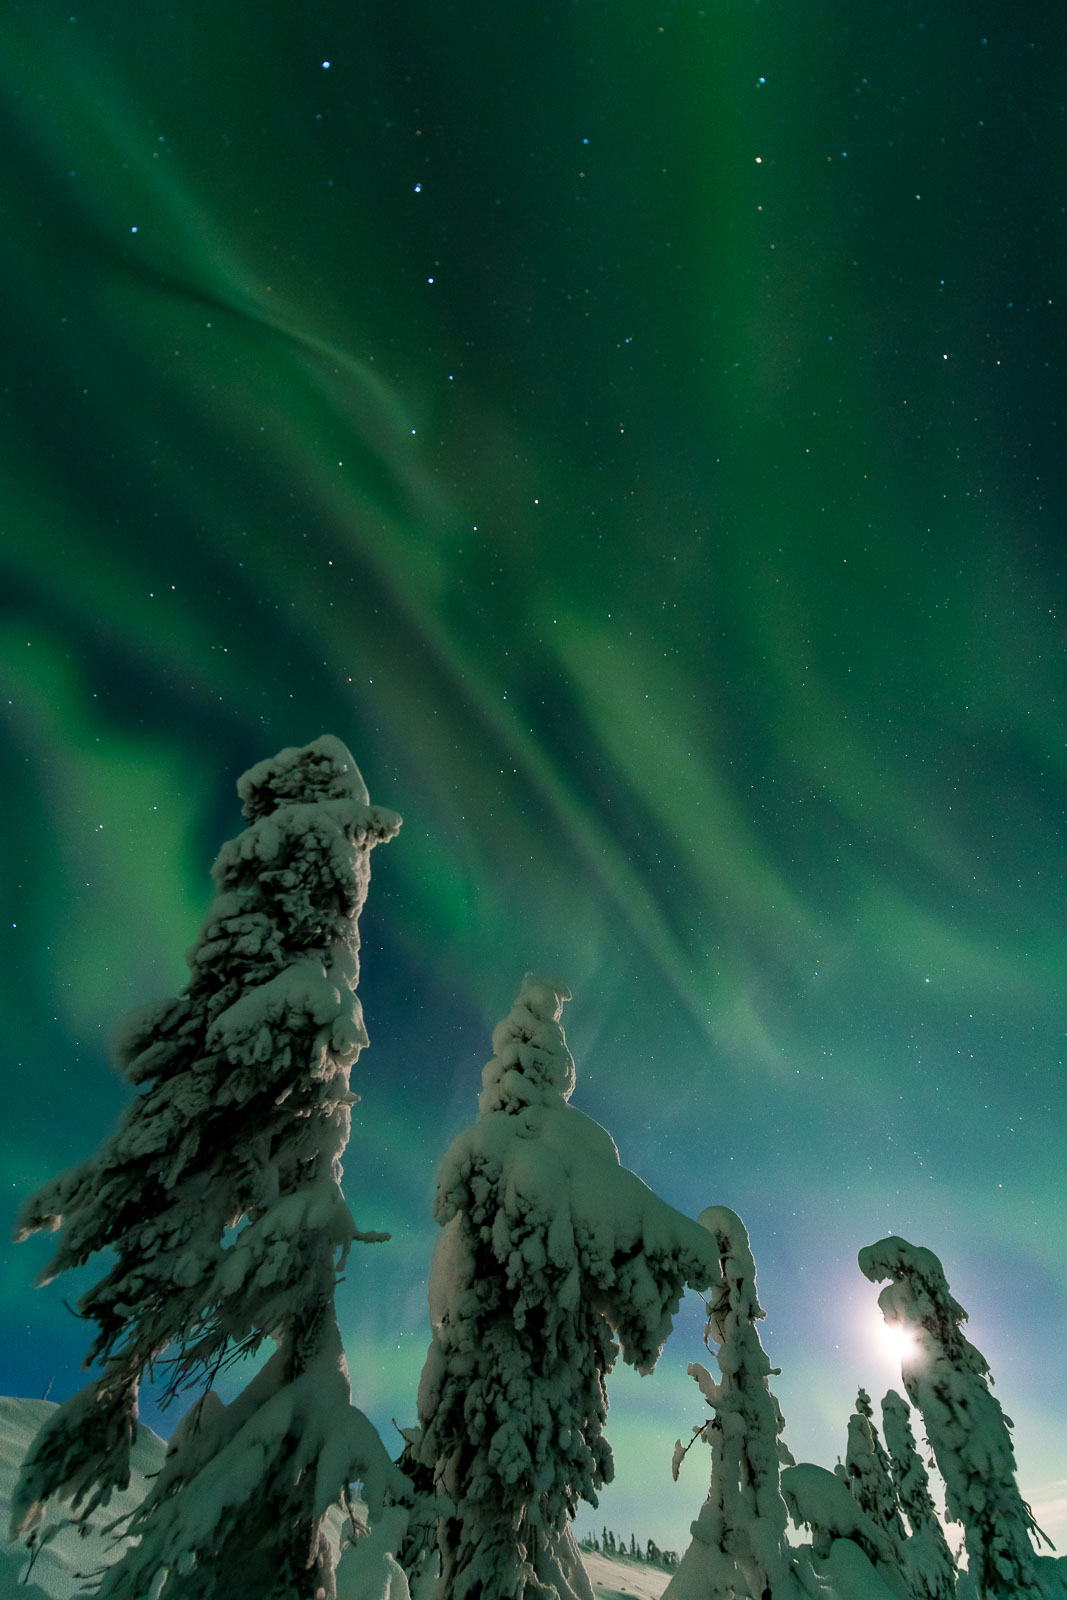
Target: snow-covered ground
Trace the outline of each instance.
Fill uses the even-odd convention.
[[[670,1573],[658,1568],[627,1560],[618,1560],[593,1552],[582,1551],[582,1559],[599,1600],[657,1600],[669,1582]]]
[[[5,1600],[84,1600],[86,1576],[117,1558],[126,1543],[104,1532],[107,1525],[136,1506],[145,1493],[147,1476],[157,1471],[167,1450],[164,1440],[142,1425],[132,1455],[130,1489],[114,1497],[108,1509],[96,1511],[90,1520],[90,1533],[83,1538],[69,1526],[60,1526],[37,1554],[27,1583],[23,1583],[29,1559],[25,1546],[7,1539],[9,1504],[18,1468],[39,1425],[55,1407],[50,1401],[0,1397],[0,1596]],[[658,1600],[668,1582],[668,1573],[636,1562],[622,1561],[584,1551],[583,1558],[599,1600]]]
[[[29,1558],[25,1545],[8,1540],[8,1510],[18,1468],[40,1424],[55,1407],[50,1401],[0,1397],[0,1515],[2,1522],[0,1545],[0,1596],[31,1600],[70,1600],[76,1596],[84,1597],[85,1576],[116,1559],[126,1543],[103,1531],[116,1518],[133,1510],[145,1494],[146,1476],[158,1470],[167,1448],[163,1439],[142,1425],[131,1455],[131,1481],[129,1489],[113,1497],[109,1508],[97,1510],[90,1520],[90,1531],[84,1538],[68,1526],[59,1526],[53,1536],[44,1543],[34,1562],[28,1584],[22,1585]]]

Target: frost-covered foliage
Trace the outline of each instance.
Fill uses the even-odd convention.
[[[710,1207],[698,1219],[714,1238],[723,1280],[713,1289],[705,1337],[718,1343],[719,1382],[698,1362],[688,1367],[714,1414],[699,1431],[712,1450],[710,1493],[691,1529],[693,1538],[666,1592],[671,1600],[728,1600],[734,1596],[760,1600],[767,1592],[779,1597],[793,1592],[789,1546],[786,1539],[787,1509],[780,1488],[780,1469],[793,1460],[780,1438],[785,1424],[768,1380],[774,1371],[760,1341],[756,1322],[765,1316],[757,1297],[754,1265],[748,1235],[739,1217],[726,1207]],[[674,1477],[683,1451],[680,1441],[675,1449]]]
[[[861,1388],[858,1393],[856,1410],[849,1419],[847,1451],[844,1466],[844,1479],[862,1509],[889,1535],[892,1542],[899,1546],[904,1540],[905,1532],[890,1471],[890,1462],[875,1427],[870,1399],[866,1391]]]
[[[619,1352],[642,1373],[655,1365],[685,1284],[706,1288],[718,1279],[717,1252],[707,1232],[660,1200],[620,1163],[615,1145],[604,1129],[566,1103],[574,1086],[574,1065],[559,1021],[569,992],[560,984],[528,974],[512,1010],[493,1032],[494,1056],[484,1069],[478,1119],[451,1144],[440,1167],[435,1214],[441,1226],[429,1287],[433,1338],[419,1391],[422,1462],[433,1469],[441,1503],[439,1600],[589,1600],[590,1591],[569,1526],[580,1496],[595,1506],[598,1489],[612,1477],[612,1458],[603,1430],[607,1407],[605,1380]]]
[[[900,1508],[906,1517],[911,1531],[903,1550],[904,1569],[910,1586],[918,1600],[952,1600],[955,1593],[956,1565],[935,1510],[929,1487],[929,1478],[916,1446],[910,1420],[910,1409],[903,1397],[891,1389],[882,1400],[883,1429],[890,1460],[890,1469]]]
[[[212,871],[217,893],[190,959],[191,977],[182,996],[146,1008],[127,1020],[117,1045],[119,1064],[139,1093],[103,1150],[34,1195],[20,1214],[17,1237],[62,1225],[62,1239],[44,1281],[109,1246],[117,1255],[112,1269],[79,1303],[98,1330],[85,1364],[101,1362],[103,1373],[53,1414],[24,1462],[12,1507],[13,1534],[34,1529],[50,1499],[69,1500],[82,1517],[127,1483],[139,1379],[171,1347],[172,1390],[210,1381],[227,1357],[273,1340],[276,1350],[246,1390],[228,1407],[210,1392],[194,1405],[131,1528],[141,1539],[105,1577],[101,1593],[115,1600],[139,1600],[163,1571],[162,1600],[251,1594],[296,1600],[331,1591],[330,1561],[321,1537],[322,1515],[350,1478],[361,1478],[373,1503],[397,1477],[373,1428],[349,1403],[348,1377],[333,1307],[335,1277],[353,1242],[384,1238],[359,1231],[340,1190],[341,1158],[350,1130],[349,1070],[367,1040],[358,999],[358,915],[368,889],[370,849],[397,833],[400,818],[373,805],[348,749],[329,736],[254,766],[237,784],[249,825],[223,848]]]
[[[814,1464],[804,1463],[782,1469],[781,1490],[795,1525],[810,1528],[813,1542],[796,1553],[795,1560],[802,1593],[824,1594],[827,1600],[861,1600],[888,1595],[912,1600],[900,1574],[897,1548],[890,1535],[863,1510],[840,1476]]]
[[[909,1398],[922,1415],[927,1436],[946,1486],[946,1506],[950,1518],[963,1523],[970,1581],[979,1598],[1007,1596],[1020,1600],[1041,1594],[1030,1533],[1041,1534],[1016,1485],[1010,1422],[991,1393],[987,1360],[961,1332],[967,1314],[950,1293],[940,1260],[930,1251],[893,1235],[859,1251],[860,1270],[873,1282],[890,1281],[879,1297],[879,1305],[888,1324],[904,1324],[914,1336],[915,1349],[902,1358],[902,1379]]]

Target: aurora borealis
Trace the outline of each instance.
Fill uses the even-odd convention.
[[[472,1113],[491,1034],[529,967],[558,973],[575,995],[563,1018],[579,1072],[575,1103],[612,1131],[624,1162],[681,1210],[729,1204],[749,1227],[790,1448],[832,1467],[859,1383],[878,1397],[894,1380],[856,1250],[892,1231],[937,1251],[1015,1426],[1021,1486],[1042,1526],[1067,1538],[1062,881],[1064,488],[1065,18],[1047,5],[668,3],[640,0],[289,6],[67,6],[33,0],[0,20],[4,339],[0,411],[5,914],[2,1181],[9,1203],[94,1149],[125,1103],[107,1041],[123,1011],[181,987],[219,844],[240,826],[235,777],[254,761],[328,730],[352,747],[374,800],[405,816],[400,837],[374,858],[359,989],[372,1042],[352,1076],[362,1099],[346,1161],[346,1191],[362,1227],[391,1229],[393,1242],[352,1260],[338,1297],[356,1398],[384,1431],[410,1421],[424,1348],[434,1165]],[[619,1478],[589,1522],[681,1548],[706,1486],[697,1452],[672,1485],[671,1446],[706,1414],[684,1367],[703,1353],[695,1300],[648,1381],[617,1372],[609,1427]],[[87,1334],[63,1307],[100,1274],[32,1289],[50,1243],[37,1238],[2,1255],[3,1392],[61,1398],[77,1387]]]

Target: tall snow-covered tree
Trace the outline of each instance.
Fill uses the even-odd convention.
[[[622,1165],[610,1134],[568,1103],[576,1074],[559,1019],[569,991],[550,979],[527,975],[511,1012],[493,1031],[493,1055],[483,1072],[478,1118],[449,1147],[439,1173],[435,1216],[442,1225],[431,1274],[430,1295],[433,1336],[419,1392],[423,1461],[434,1468],[442,1501],[438,1538],[442,1567],[438,1600],[591,1600],[569,1525],[580,1497],[596,1506],[598,1489],[612,1477],[612,1456],[603,1432],[607,1409],[606,1378],[619,1352],[642,1373],[654,1367],[686,1283],[705,1288],[718,1280],[717,1253],[706,1231],[667,1205]]]
[[[715,1239],[722,1280],[712,1291],[706,1335],[718,1344],[716,1359],[722,1376],[717,1382],[699,1362],[688,1367],[714,1414],[700,1431],[712,1450],[710,1493],[692,1527],[692,1539],[665,1593],[669,1600],[733,1600],[734,1596],[757,1600],[779,1600],[795,1592],[786,1527],[789,1515],[780,1488],[780,1470],[794,1461],[780,1438],[785,1424],[768,1379],[775,1372],[763,1348],[756,1324],[765,1314],[757,1298],[754,1263],[745,1226],[734,1212],[722,1206],[704,1209],[698,1220]],[[675,1450],[674,1474],[677,1479],[682,1447],[680,1441]]]
[[[80,1313],[98,1327],[85,1365],[100,1363],[101,1374],[57,1409],[31,1445],[12,1500],[13,1537],[34,1530],[50,1500],[69,1501],[82,1519],[127,1482],[139,1382],[158,1362],[170,1360],[171,1390],[203,1386],[130,1529],[139,1539],[104,1577],[100,1593],[112,1600],[201,1600],[255,1594],[258,1600],[308,1600],[333,1590],[323,1516],[350,1478],[361,1478],[371,1502],[403,1488],[373,1427],[354,1407],[334,1307],[335,1277],[353,1242],[385,1238],[358,1229],[340,1188],[341,1159],[350,1131],[350,1069],[367,1040],[358,999],[358,915],[368,890],[370,849],[398,832],[400,817],[372,805],[351,755],[340,740],[327,736],[252,767],[237,783],[248,826],[223,847],[213,869],[216,894],[189,962],[192,976],[180,997],[147,1007],[126,1020],[117,1045],[119,1065],[138,1092],[116,1132],[96,1155],[47,1184],[23,1206],[16,1236],[62,1227],[62,1240],[43,1281],[110,1247],[115,1265],[80,1301]],[[256,1351],[267,1340],[275,1350],[245,1390],[227,1407],[208,1386],[228,1358]]]
[[[874,1283],[890,1280],[878,1297],[887,1324],[906,1326],[914,1340],[913,1348],[902,1356],[902,1379],[907,1395],[919,1411],[945,1485],[948,1515],[963,1524],[970,1580],[981,1600],[1004,1596],[1024,1600],[1041,1594],[1030,1534],[1041,1534],[1017,1487],[1010,1421],[991,1392],[988,1362],[961,1331],[968,1314],[951,1295],[940,1260],[932,1252],[893,1235],[859,1251],[860,1270]]]
[[[929,1478],[918,1451],[911,1426],[909,1406],[902,1396],[890,1389],[882,1401],[883,1430],[890,1459],[891,1474],[901,1510],[907,1518],[911,1533],[904,1546],[904,1566],[909,1585],[919,1600],[953,1600],[956,1590],[956,1565],[935,1510],[929,1487]]]
[[[849,1419],[844,1479],[863,1510],[899,1544],[905,1539],[905,1531],[890,1470],[890,1462],[876,1429],[869,1394],[860,1387],[855,1411]]]

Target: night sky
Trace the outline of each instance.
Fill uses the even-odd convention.
[[[3,680],[3,1189],[8,1224],[26,1192],[95,1149],[128,1101],[107,1044],[125,1010],[181,988],[219,844],[241,826],[234,780],[252,762],[330,731],[351,746],[375,801],[404,814],[400,837],[374,854],[360,992],[369,1031],[344,1187],[361,1226],[394,1235],[351,1261],[338,1297],[356,1398],[398,1448],[425,1352],[434,1170],[448,1139],[472,1117],[491,1032],[531,967],[564,979],[579,1106],[612,1131],[624,1162],[682,1211],[729,1204],[749,1226],[792,1452],[832,1467],[860,1382],[878,1396],[896,1380],[856,1250],[891,1231],[937,1251],[1015,1426],[1021,1485],[1040,1522],[1067,1545],[1062,887],[1064,506],[1067,13],[1057,4],[580,0],[201,5],[11,1],[1,23],[0,604]],[[706,1488],[707,1455],[670,1480],[672,1442],[707,1414],[685,1365],[705,1355],[694,1295],[653,1378],[611,1380],[618,1483],[583,1521],[681,1548]],[[0,1390],[61,1399],[78,1387],[90,1332],[65,1309],[105,1268],[32,1289],[52,1245],[37,1238],[0,1255]],[[145,1420],[171,1430],[149,1393]]]

